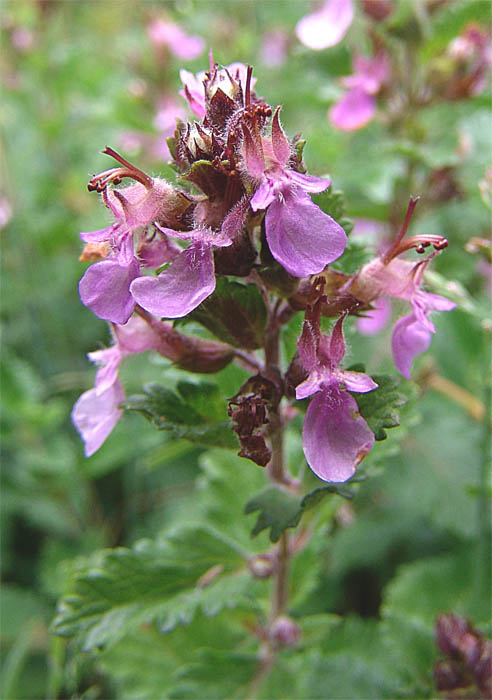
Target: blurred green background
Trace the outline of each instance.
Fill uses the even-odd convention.
[[[457,300],[460,308],[436,319],[437,332],[429,352],[416,363],[416,385],[403,381],[404,391],[412,396],[401,432],[399,453],[394,442],[375,450],[374,462],[382,467],[363,489],[331,540],[325,576],[305,604],[306,609],[322,596],[325,611],[378,617],[383,589],[401,565],[432,556],[456,553],[480,540],[487,554],[487,508],[482,488],[490,440],[484,411],[490,400],[487,268],[464,246],[472,236],[490,236],[490,211],[484,199],[490,190],[491,145],[490,90],[468,99],[435,103],[395,124],[385,115],[354,134],[337,132],[327,121],[327,107],[342,92],[336,78],[350,73],[352,48],[367,47],[367,19],[359,9],[345,41],[319,53],[302,46],[294,34],[295,23],[312,8],[304,1],[73,2],[5,0],[0,5],[2,32],[2,184],[0,214],[7,222],[2,231],[2,564],[3,570],[1,646],[5,698],[114,697],[113,681],[92,660],[72,662],[64,642],[49,633],[50,622],[77,559],[94,551],[157,535],[193,490],[203,450],[187,443],[175,443],[137,416],[126,414],[101,450],[87,461],[69,415],[76,398],[93,384],[94,371],[84,355],[110,341],[106,325],[80,303],[76,286],[87,264],[78,261],[81,245],[77,233],[102,227],[108,219],[96,196],[86,191],[88,178],[111,165],[99,151],[110,144],[152,174],[173,175],[154,147],[161,135],[156,117],[166,96],[177,96],[180,67],[194,72],[207,68],[209,47],[219,63],[251,62],[258,80],[255,90],[271,104],[283,104],[283,122],[290,136],[300,130],[307,141],[305,157],[310,173],[331,175],[335,187],[345,190],[348,217],[385,223],[401,221],[410,194],[423,194],[411,230],[446,235],[451,247],[434,262],[431,290]],[[396,56],[414,49],[418,65],[414,77],[420,81],[471,19],[488,25],[489,2],[444,3],[429,19],[430,26],[422,29],[412,1],[399,3],[390,34]],[[154,49],[146,28],[155,17],[167,17],[206,40],[202,57],[187,62]],[[353,323],[348,332],[351,360],[365,363],[370,371],[392,370],[388,331],[375,338],[356,334]],[[147,355],[130,360],[122,372],[128,393],[154,378],[174,382],[178,373],[162,361]],[[241,374],[230,368],[217,377],[225,396],[235,393]],[[378,244],[356,221],[355,240]],[[277,65],[268,51],[278,41],[282,59]]]

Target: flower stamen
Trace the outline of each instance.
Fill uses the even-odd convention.
[[[397,237],[390,247],[382,257],[382,262],[386,265],[393,259],[408,250],[414,248],[418,254],[423,254],[428,247],[432,245],[435,251],[439,251],[445,249],[448,245],[448,240],[443,236],[431,234],[420,234],[404,240],[406,234],[416,205],[421,197],[412,198],[410,200],[403,225]]]
[[[152,178],[125,159],[112,148],[106,147],[102,152],[112,157],[120,163],[121,167],[112,168],[102,172],[92,177],[87,186],[89,191],[103,192],[111,181],[116,185],[120,184],[123,178],[127,177],[139,182],[150,190],[152,186]]]

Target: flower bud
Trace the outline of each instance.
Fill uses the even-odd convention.
[[[181,337],[184,341],[185,351],[176,363],[179,368],[192,372],[205,374],[218,372],[229,364],[234,358],[234,353],[233,349],[225,344],[219,342],[203,340],[195,337],[182,335]]]
[[[273,643],[280,648],[285,647],[290,647],[298,643],[301,637],[301,631],[298,625],[290,618],[286,616],[279,616],[274,622],[270,629],[270,637]]]
[[[234,352],[232,348],[223,343],[205,340],[200,338],[179,333],[173,328],[171,323],[161,321],[137,306],[138,313],[149,325],[158,340],[154,346],[156,351],[176,364],[179,368],[198,373],[214,373],[222,369],[234,359]]]
[[[392,14],[395,8],[394,4],[392,0],[362,0],[362,8],[364,13],[376,21],[383,21]]]
[[[252,556],[248,561],[248,568],[253,577],[259,579],[265,579],[270,577],[275,572],[275,562],[269,555],[263,554]]]

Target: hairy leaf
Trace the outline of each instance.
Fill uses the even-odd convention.
[[[347,245],[342,256],[330,264],[330,270],[334,270],[348,275],[352,275],[371,259],[371,253],[365,245],[350,240]]]
[[[323,487],[317,488],[305,495],[300,503],[302,511],[315,507],[319,503],[328,495],[333,494],[337,494],[347,499],[352,499],[354,495],[353,491],[345,486],[328,485]],[[353,483],[357,480],[355,479],[350,483]]]
[[[456,554],[425,559],[402,566],[385,590],[382,610],[384,618],[398,619],[405,618],[414,624],[426,627],[431,632],[437,616],[440,612],[451,612],[466,617],[470,615],[477,624],[490,624],[490,571],[488,567],[482,567],[486,571],[480,572],[480,553],[476,547],[465,546]]]
[[[245,697],[247,688],[251,682],[259,665],[257,655],[250,653],[206,649],[198,652],[196,660],[181,670],[177,675],[177,683],[172,695],[173,698],[184,700],[210,698],[218,700]]]
[[[396,427],[400,425],[399,408],[406,404],[407,400],[407,396],[395,390],[399,384],[399,380],[387,375],[375,375],[372,377],[379,387],[373,391],[363,394],[351,393],[357,402],[360,414],[366,421],[373,432],[376,440],[383,440],[387,437],[385,429]],[[358,365],[350,368],[358,371],[362,371]]]
[[[205,649],[209,652],[225,652],[237,648],[243,643],[245,632],[229,611],[227,617],[220,613],[212,622],[199,612],[188,626],[181,625],[168,634],[162,634],[153,626],[142,626],[137,631],[98,655],[98,663],[111,677],[118,688],[117,697],[127,700],[153,700],[171,697],[183,687],[182,674],[193,663],[200,660],[200,650]],[[209,697],[216,695],[212,692]]]
[[[217,281],[216,290],[204,302],[187,316],[185,320],[192,320],[198,322],[210,331],[220,340],[236,347],[248,349],[256,349],[263,346],[266,323],[266,310],[261,294],[256,285],[250,284],[243,284],[220,277]]]
[[[273,542],[277,542],[284,530],[288,528],[296,527],[299,522],[302,512],[300,508],[300,499],[283,489],[273,486],[266,488],[246,503],[244,513],[248,514],[256,511],[260,511],[255,525],[251,533],[252,536],[259,534],[263,529],[270,528],[269,538]]]
[[[168,431],[178,438],[183,438],[204,446],[216,446],[237,449],[238,443],[227,419],[226,402],[215,384],[207,383],[196,384],[179,381],[176,392],[155,383],[144,385],[144,394],[130,396],[124,403],[125,409],[143,414],[157,429]]]
[[[275,486],[269,486],[254,497],[245,506],[245,515],[259,510],[259,514],[251,535],[255,536],[265,529],[270,528],[269,538],[273,542],[277,542],[282,532],[289,528],[295,528],[298,524],[304,511],[314,507],[328,495],[336,494],[348,499],[353,498],[353,492],[345,486],[328,485],[314,490],[302,497],[294,495],[285,490]]]
[[[82,565],[75,577],[70,591],[62,600],[52,627],[57,634],[76,638],[86,651],[113,644],[145,624],[154,622],[166,633],[180,624],[189,624],[198,609],[211,617],[225,607],[233,607],[242,602],[248,606],[247,594],[251,589],[251,578],[245,569],[245,561],[240,547],[211,528],[197,526],[183,530],[161,543],[141,541],[131,549],[121,548],[101,552],[98,563]]]

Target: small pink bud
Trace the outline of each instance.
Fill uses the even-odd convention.
[[[279,647],[290,647],[298,643],[301,637],[301,631],[298,625],[290,618],[286,616],[279,616],[274,622],[270,629],[270,639]]]
[[[252,556],[248,561],[248,569],[254,578],[262,579],[269,578],[274,573],[275,567],[274,560],[269,555],[263,554]]]

